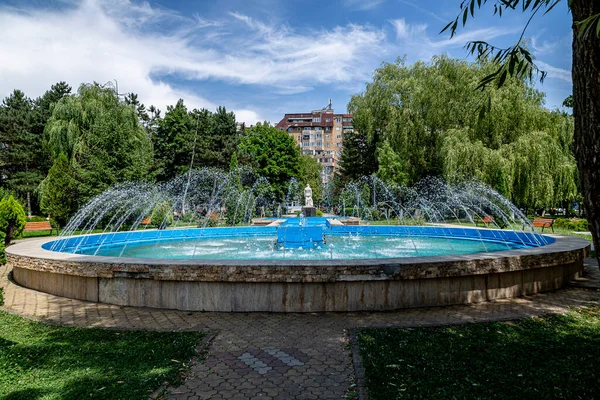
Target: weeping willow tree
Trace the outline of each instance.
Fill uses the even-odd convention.
[[[377,143],[378,176],[387,182],[399,184],[414,184],[426,176],[441,176],[452,182],[467,178],[476,178],[494,187],[501,186],[509,198],[521,206],[534,208],[553,205],[565,200],[571,200],[577,196],[577,169],[572,153],[573,133],[573,118],[560,112],[552,112],[544,108],[545,95],[533,87],[527,79],[508,78],[502,88],[489,86],[482,91],[476,89],[482,78],[494,71],[495,66],[485,61],[473,63],[437,55],[429,63],[419,62],[409,65],[402,59],[384,65],[375,71],[372,82],[368,83],[365,91],[352,97],[348,107],[353,114],[354,128],[365,134],[372,143]]]
[[[126,104],[119,99],[114,89],[110,87],[102,87],[97,84],[82,84],[76,94],[65,97],[57,103],[46,125],[45,132],[49,148],[55,160],[61,153],[66,156],[80,184],[78,191],[82,201],[100,193],[119,182],[145,179],[152,164],[152,146],[149,138],[140,123],[134,107]]]

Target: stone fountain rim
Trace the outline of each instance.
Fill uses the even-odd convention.
[[[553,243],[539,247],[473,254],[376,259],[332,260],[186,260],[116,257],[80,255],[45,250],[41,246],[56,239],[39,239],[27,240],[8,247],[6,251],[9,262],[18,262],[19,266],[27,269],[79,276],[115,276],[115,271],[126,272],[148,271],[151,279],[174,280],[242,281],[250,275],[253,281],[265,281],[282,280],[290,282],[321,281],[339,280],[342,275],[348,280],[368,275],[367,280],[380,279],[409,279],[494,273],[537,268],[573,261],[583,258],[590,246],[589,241],[577,237],[560,235],[547,235],[555,239]]]

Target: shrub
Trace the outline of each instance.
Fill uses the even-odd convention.
[[[4,288],[0,288],[0,306],[3,306],[4,304],[3,289]]]
[[[164,202],[157,203],[153,210],[151,217],[151,224],[160,229],[164,229],[168,226],[172,224],[174,219],[172,209],[168,201],[162,201]]]
[[[317,217],[321,217],[323,216],[323,212],[321,210],[317,209],[316,211],[316,215]]]
[[[11,195],[10,195],[0,200],[0,231],[5,234],[4,242],[6,246],[10,243],[12,239],[22,233],[24,227],[27,220],[25,211],[22,205]]]
[[[554,221],[554,227],[557,228],[569,230],[574,231],[588,231],[588,222],[586,219],[578,218],[556,218]]]

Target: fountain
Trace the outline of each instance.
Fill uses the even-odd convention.
[[[488,187],[475,181],[451,185],[433,178],[411,188],[386,185],[373,175],[347,185],[337,199],[328,199],[328,204],[337,204],[338,216],[316,217],[305,208],[313,208],[311,187],[304,188],[305,202],[302,218],[282,218],[282,208],[270,183],[244,168],[228,173],[212,169],[202,169],[162,184],[132,183],[116,186],[90,201],[71,220],[60,237],[28,241],[7,248],[7,256],[16,282],[31,288],[66,297],[113,304],[189,310],[299,312],[377,310],[468,303],[519,296],[560,288],[580,273],[589,243],[579,238],[543,235],[536,231],[519,209]],[[493,215],[491,226],[477,227],[477,222]],[[263,226],[250,226],[257,215],[262,217]],[[296,195],[288,188],[288,200]]]

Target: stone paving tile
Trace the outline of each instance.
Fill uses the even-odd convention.
[[[189,400],[204,399],[343,399],[353,380],[351,360],[347,344],[347,329],[356,327],[421,326],[511,319],[566,311],[570,307],[597,304],[600,300],[600,291],[572,288],[523,298],[440,308],[411,309],[392,312],[366,313],[277,314],[257,313],[191,313],[180,311],[124,307],[67,299],[23,288],[7,280],[11,267],[0,265],[0,285],[5,291],[5,310],[51,323],[80,326],[124,329],[175,330],[208,330],[217,333],[211,344],[206,361],[193,366],[185,382],[179,387],[169,389],[168,398]],[[600,272],[593,260],[589,260],[586,284],[600,284]]]

